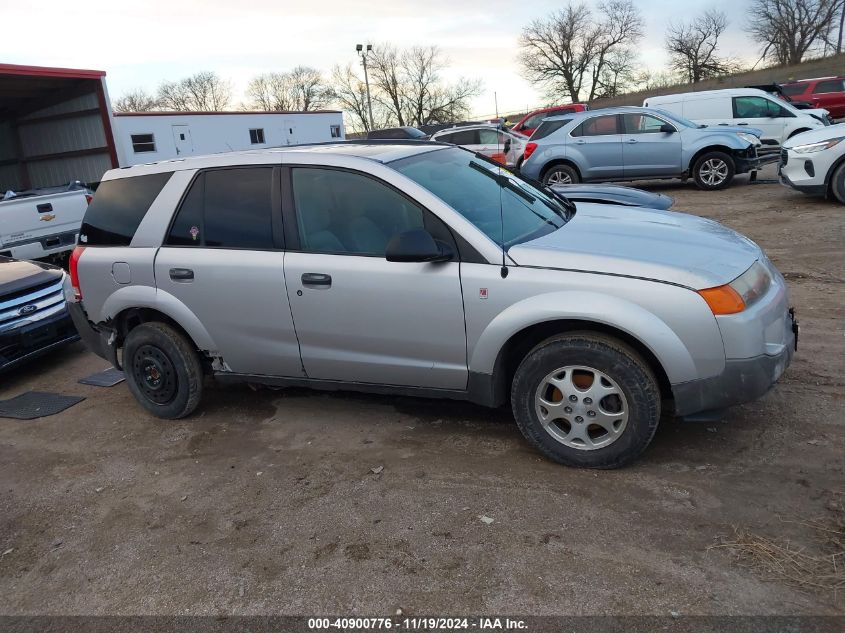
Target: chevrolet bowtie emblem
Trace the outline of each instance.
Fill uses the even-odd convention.
[[[42,214],[40,217],[40,221],[51,221],[57,217],[53,214],[47,213],[46,214]]]

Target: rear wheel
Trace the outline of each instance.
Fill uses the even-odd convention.
[[[203,373],[199,358],[191,343],[179,332],[165,323],[149,322],[138,326],[131,330],[125,340],[123,358],[124,372],[130,391],[142,406],[156,416],[169,419],[177,419],[189,415],[197,406],[201,398]]]
[[[543,177],[543,183],[547,185],[563,185],[579,183],[580,179],[578,172],[574,168],[569,165],[554,165],[546,171]]]
[[[652,440],[660,417],[661,403],[659,387],[651,369],[634,350],[617,340],[600,334],[584,332],[563,335],[546,340],[526,355],[516,371],[511,394],[513,413],[520,429],[529,442],[550,459],[566,465],[593,468],[616,468],[632,462],[642,453]]]
[[[845,161],[839,165],[832,175],[830,184],[832,193],[839,202],[845,204]]]
[[[693,167],[693,175],[698,188],[705,190],[714,190],[726,188],[731,182],[735,173],[735,165],[733,160],[726,152],[712,151],[704,154],[697,159]]]

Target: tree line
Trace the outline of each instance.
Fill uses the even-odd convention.
[[[671,20],[666,28],[664,46],[669,58],[668,69],[655,73],[639,70],[637,49],[644,34],[644,19],[632,0],[603,0],[594,10],[580,0],[569,0],[560,9],[525,26],[519,38],[519,61],[529,78],[553,103],[568,100],[580,102],[679,83],[693,83],[743,70],[743,63],[721,51],[721,39],[729,25],[725,13],[711,8],[686,20]],[[337,107],[347,113],[349,126],[358,132],[371,129],[370,108],[361,63],[334,66],[328,74],[307,66],[299,66],[289,71],[265,73],[250,79],[242,102],[236,103],[231,82],[208,70],[176,81],[163,81],[153,93],[137,88],[114,102],[114,111],[217,111],[232,108],[269,111],[306,111]],[[372,125],[376,128],[452,122],[469,117],[471,100],[482,93],[481,81],[467,77],[450,82],[443,77],[450,62],[436,46],[399,48],[391,44],[376,45],[367,56],[371,97]],[[759,63],[794,64],[812,56],[841,51],[845,0],[751,0],[743,29],[759,50]]]
[[[669,60],[668,69],[659,73],[637,72],[637,47],[643,36],[643,19],[640,11],[631,0],[604,0],[594,10],[584,3],[570,0],[562,8],[543,18],[536,19],[524,28],[519,39],[519,60],[529,79],[555,101],[566,97],[574,102],[614,96],[634,90],[654,88],[677,83],[693,83],[743,70],[743,63],[721,52],[720,41],[729,24],[725,13],[711,8],[688,20],[671,20],[667,27],[664,44]],[[748,16],[742,27],[761,54],[757,63],[797,64],[811,56],[842,52],[842,24],[845,17],[845,0],[750,0]]]
[[[177,81],[163,81],[153,93],[142,89],[132,90],[113,103],[114,112],[173,111],[180,112],[225,110],[229,108],[264,111],[313,111],[335,106],[345,111],[350,118],[350,125],[354,130],[370,130],[369,108],[364,77],[359,64],[336,65],[327,76],[316,68],[299,66],[289,71],[265,73],[252,78],[247,85],[243,101],[237,105],[231,82],[210,71],[200,72]],[[450,83],[442,75],[450,62],[436,46],[401,48],[388,44],[375,46],[368,59],[373,124],[376,128],[410,125],[414,126],[455,121],[468,116],[471,100],[483,92],[480,80],[463,78]]]

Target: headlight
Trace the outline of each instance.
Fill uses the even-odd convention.
[[[743,132],[738,132],[737,135],[740,138],[749,142],[753,145],[758,145],[762,143],[759,138],[752,134]]]
[[[726,315],[741,312],[761,298],[768,289],[771,282],[771,276],[764,265],[760,261],[756,261],[747,271],[728,284],[718,287],[699,290],[698,294],[702,296],[715,315]]]
[[[845,137],[840,137],[825,141],[795,146],[788,149],[800,154],[805,154],[819,152],[833,147],[842,141]]]

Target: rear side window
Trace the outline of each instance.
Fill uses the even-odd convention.
[[[787,84],[780,86],[782,93],[787,96],[795,96],[804,93],[806,88],[806,84]]]
[[[617,115],[608,115],[606,116],[601,116],[586,120],[571,133],[572,136],[592,136],[615,135],[620,133]]]
[[[206,171],[197,177],[182,202],[170,230],[167,241],[168,246],[200,246],[237,249],[273,250],[272,217],[273,212],[272,193],[273,167],[257,167]]]
[[[813,89],[813,94],[840,92],[845,91],[845,80],[839,79],[819,81]]]
[[[140,176],[122,178],[104,182],[100,184],[93,199],[86,212],[80,231],[80,243],[89,246],[128,246],[148,209],[172,175],[172,171]]]
[[[531,137],[531,140],[538,140],[547,137],[562,127],[568,124],[572,119],[564,119],[562,120],[548,120],[543,122],[534,132]]]
[[[480,143],[479,134],[479,130],[461,130],[452,134],[449,142],[458,145],[475,145]]]

